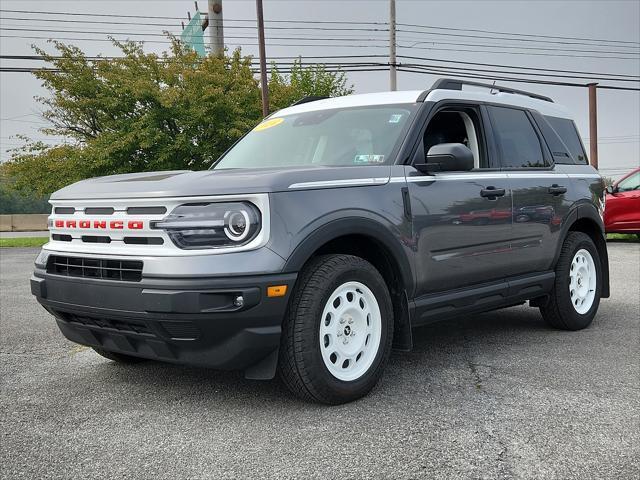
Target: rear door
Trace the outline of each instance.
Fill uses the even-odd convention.
[[[489,106],[488,110],[491,120],[502,171],[508,175],[513,197],[513,225],[511,245],[511,275],[524,274],[547,270],[551,268],[561,232],[561,225],[570,208],[570,202],[564,199],[570,184],[568,176],[555,168],[550,151],[531,113],[522,109],[499,106]]]
[[[511,195],[506,175],[499,171],[495,150],[485,129],[488,119],[479,105],[465,104],[438,104],[423,126],[413,163],[424,163],[426,153],[431,146],[441,143],[464,143],[474,152],[475,167],[472,171],[421,173],[412,166],[405,166],[405,174],[410,202],[413,227],[413,246],[416,252],[417,296],[482,283],[500,280],[510,273],[509,247],[512,226]]]

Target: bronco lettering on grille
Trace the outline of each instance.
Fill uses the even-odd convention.
[[[62,229],[92,229],[90,228],[99,229],[103,229],[122,230],[126,228],[132,230],[142,230],[144,227],[144,222],[140,220],[131,220],[127,221],[117,220],[109,220],[111,221],[103,220],[69,220],[55,219],[54,224],[55,228]]]

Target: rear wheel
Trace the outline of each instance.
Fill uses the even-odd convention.
[[[556,277],[550,300],[545,306],[540,307],[543,317],[548,324],[556,328],[567,330],[577,330],[585,328],[590,325],[597,311],[600,302],[602,283],[601,262],[595,245],[589,236],[581,232],[570,232],[565,239],[555,271]]]
[[[301,274],[284,323],[279,363],[279,372],[284,382],[293,393],[304,399],[330,404],[340,404],[355,400],[367,394],[380,378],[389,356],[393,334],[393,310],[390,296],[383,278],[373,266],[362,258],[348,255],[326,255],[313,260]]]
[[[118,363],[129,364],[138,363],[144,361],[145,359],[138,357],[131,356],[124,354],[109,351],[101,349],[96,347],[91,348],[98,354],[103,357]]]

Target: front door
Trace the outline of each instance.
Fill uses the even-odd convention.
[[[413,245],[416,252],[416,297],[427,294],[486,282],[497,281],[509,275],[510,269],[508,254],[512,227],[512,202],[509,181],[505,174],[497,170],[484,132],[482,115],[479,107],[472,105],[450,105],[439,108],[427,122],[417,156],[421,156],[437,143],[462,143],[468,146],[474,154],[476,168],[466,172],[437,172],[431,175],[421,173],[412,166],[405,166],[405,174],[410,197],[413,226]]]

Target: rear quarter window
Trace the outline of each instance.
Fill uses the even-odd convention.
[[[578,133],[578,131],[573,121],[569,119],[549,116],[543,116],[557,136],[557,139],[550,133],[548,138],[545,128],[541,128],[554,155],[554,159],[556,163],[582,164],[588,164],[588,160]],[[559,159],[556,151],[560,148],[553,145],[559,139],[572,158]]]

